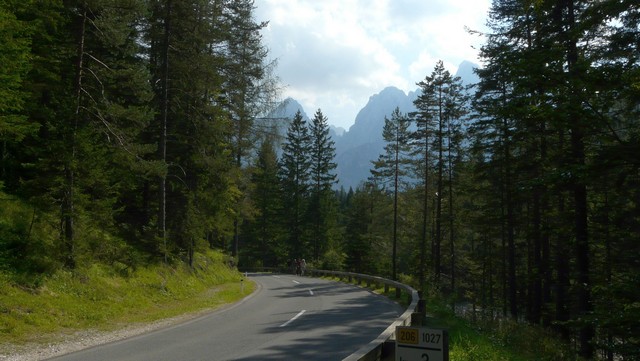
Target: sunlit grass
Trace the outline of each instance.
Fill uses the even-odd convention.
[[[447,330],[449,337],[449,355],[451,361],[549,361],[576,360],[575,356],[567,349],[567,345],[562,344],[554,334],[542,328],[525,324],[519,324],[508,320],[496,321],[484,321],[478,320],[474,322],[455,315],[447,301],[434,294],[427,296],[427,316],[425,326]],[[402,292],[401,300],[396,298],[395,288],[391,287],[385,291],[384,285],[371,283],[369,287],[373,292],[383,295],[399,303],[406,308],[410,303],[410,297],[406,292]],[[357,280],[352,279],[350,283],[347,278],[340,278],[334,276],[322,278],[353,284],[358,284]],[[359,285],[367,288],[367,282],[362,280]],[[412,283],[410,279],[406,279],[402,282]]]
[[[447,329],[449,334],[450,354],[450,361],[536,361],[543,360],[550,361],[575,360],[575,356],[567,350],[567,346],[561,343],[553,333],[540,327],[524,324],[520,324],[509,320],[493,321],[486,321],[480,320],[472,321],[455,315],[448,304],[436,296],[427,296],[427,326]]]
[[[0,344],[11,343],[18,344],[55,341],[65,334],[70,334],[83,329],[106,331],[118,329],[133,323],[143,323],[219,307],[237,301],[254,291],[255,283],[245,281],[241,287],[241,274],[216,261],[217,255],[213,253],[201,257],[194,270],[184,266],[175,267],[157,266],[140,269],[124,277],[108,267],[101,265],[94,265],[86,269],[73,272],[61,271],[48,278],[35,290],[12,284],[6,276],[0,274]]]

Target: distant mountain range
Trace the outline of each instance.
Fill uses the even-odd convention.
[[[358,113],[352,126],[346,132],[344,129],[331,126],[330,133],[336,144],[336,155],[338,187],[351,188],[355,189],[370,176],[371,162],[377,158],[383,152],[384,144],[382,133],[385,117],[389,117],[397,106],[403,114],[416,111],[413,101],[418,97],[418,89],[407,94],[395,87],[391,86],[370,97],[368,102]],[[286,129],[290,121],[299,109],[308,122],[309,118],[302,107],[295,99],[287,98],[268,117],[268,119],[279,119],[278,127],[282,136],[286,135]],[[460,76],[465,84],[477,83],[478,79],[473,70],[477,65],[465,60],[460,65],[455,75]]]

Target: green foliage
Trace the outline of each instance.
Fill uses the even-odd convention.
[[[283,145],[283,152],[280,159],[279,174],[284,197],[284,218],[286,226],[289,230],[288,243],[289,252],[292,258],[310,258],[305,256],[309,247],[309,239],[305,238],[305,215],[309,201],[310,177],[310,161],[308,157],[311,145],[311,139],[307,125],[299,110],[295,115],[288,129],[285,141]]]
[[[365,189],[359,189],[352,193],[348,199],[343,212],[344,234],[343,248],[346,255],[346,269],[353,272],[377,275],[389,275],[391,268],[391,249],[389,241],[392,235],[392,198],[383,191],[368,184]]]
[[[45,278],[38,287],[26,288],[15,284],[4,272],[0,272],[0,304],[2,308],[0,319],[0,343],[54,342],[65,334],[81,329],[92,328],[103,330],[112,330],[131,323],[143,323],[196,311],[215,308],[243,297],[252,290],[253,284],[247,284],[243,294],[240,289],[240,274],[227,266],[221,253],[208,252],[197,255],[192,269],[181,265],[175,267],[159,266],[144,267],[123,275],[118,265],[108,266],[98,263],[71,271],[60,270]]]
[[[289,257],[285,243],[285,233],[283,221],[281,217],[283,213],[283,193],[278,176],[278,164],[274,141],[271,137],[265,137],[260,147],[257,161],[252,174],[252,181],[254,185],[250,197],[253,201],[256,212],[255,218],[244,223],[244,233],[248,241],[242,247],[241,265],[245,267],[262,266],[270,267],[284,265]]]
[[[47,215],[40,212],[34,207],[22,202],[16,197],[3,192],[0,184],[0,271],[10,276],[18,283],[30,287],[37,287],[45,276],[57,267],[54,244],[55,236],[55,230],[51,225],[51,220]]]
[[[311,234],[310,235],[313,259],[318,260],[320,256],[329,250],[332,231],[336,229],[337,213],[337,206],[334,194],[331,190],[336,181],[335,143],[329,136],[329,127],[327,119],[319,108],[309,124],[310,146],[309,152],[310,194],[310,200],[306,214],[309,221]],[[339,251],[330,253],[334,256],[332,263],[336,261],[335,256],[340,255]]]
[[[478,318],[470,320],[471,313],[464,318],[454,314],[446,301],[434,294],[429,294],[427,298],[427,326],[443,328],[448,330],[450,342],[450,360],[484,361],[509,360],[529,361],[538,360],[572,360],[576,359],[569,348],[552,332],[536,326],[527,326],[507,320],[486,320]]]
[[[2,1],[0,5],[0,64],[3,64],[0,68],[0,142],[19,142],[28,134],[33,133],[36,129],[28,123],[23,111],[24,104],[29,94],[23,88],[24,77],[31,68],[30,54],[31,34],[32,28],[29,23],[18,19],[15,14],[20,9],[24,9],[33,6],[30,2],[14,1]],[[8,155],[0,153],[4,162]],[[3,168],[7,166],[3,164]]]

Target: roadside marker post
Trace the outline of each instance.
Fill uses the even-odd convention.
[[[447,330],[421,327],[396,326],[396,338],[395,361],[449,361],[449,354],[448,335]]]

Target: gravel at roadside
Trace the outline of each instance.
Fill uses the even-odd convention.
[[[76,332],[70,335],[63,336],[61,341],[48,344],[30,344],[22,345],[4,344],[0,345],[0,361],[33,361],[44,360],[81,350],[87,348],[107,343],[114,342],[162,328],[171,326],[200,316],[212,310],[205,310],[198,313],[183,315],[150,323],[131,326],[115,331],[104,332],[95,330],[85,330]]]

